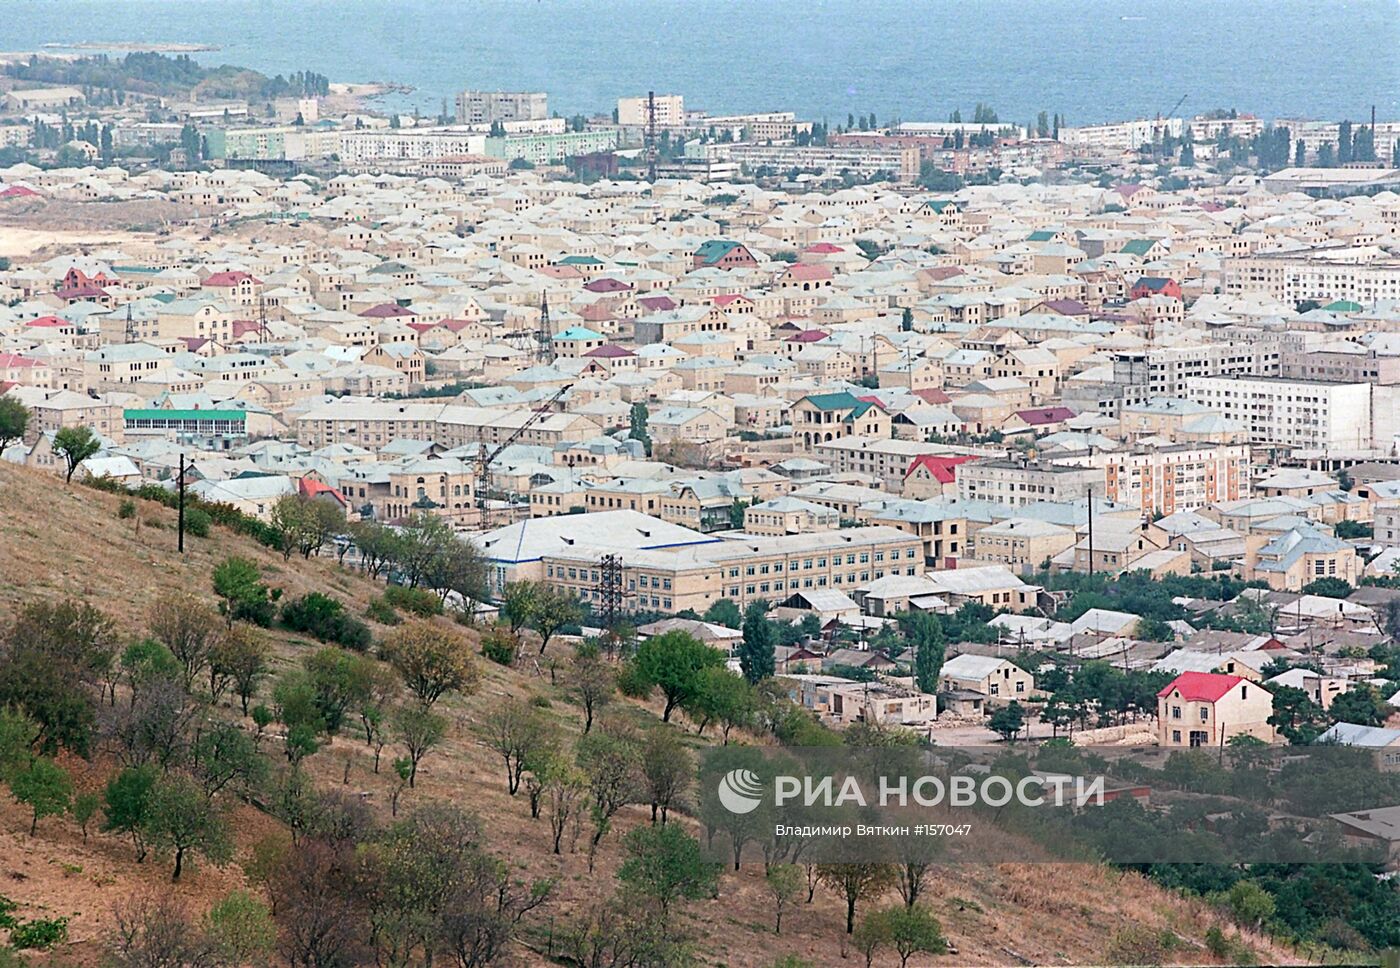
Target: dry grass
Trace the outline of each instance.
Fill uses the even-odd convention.
[[[326,560],[286,562],[250,540],[216,528],[210,539],[188,539],[185,558],[175,555],[172,511],[140,501],[140,528],[115,516],[120,498],[0,464],[0,504],[8,513],[0,537],[0,619],[26,600],[84,596],[108,609],[131,636],[140,633],[149,603],[168,588],[206,592],[214,563],[232,553],[256,559],[290,596],[314,589],[330,590],[360,613],[378,587]],[[918,965],[1094,964],[1103,962],[1114,934],[1131,925],[1172,931],[1183,940],[1172,956],[1183,963],[1210,964],[1204,934],[1219,919],[1203,905],[1167,893],[1139,876],[1093,866],[1024,864],[946,867],[930,879],[928,901],[958,953],[910,961]],[[552,855],[545,820],[530,820],[525,795],[507,795],[501,764],[474,739],[473,724],[505,696],[544,696],[563,729],[577,734],[582,719],[559,685],[551,682],[547,663],[521,671],[483,662],[484,679],[476,696],[447,698],[438,706],[454,724],[447,742],[424,760],[417,789],[404,794],[401,809],[429,799],[449,799],[479,814],[492,846],[522,880],[556,878],[557,897],[534,924],[531,941],[545,947],[551,930],[577,909],[612,892],[624,833],[647,818],[642,808],[626,809],[607,838],[593,874],[586,869],[586,827],[577,852]],[[31,840],[23,812],[7,799],[0,806],[0,892],[21,903],[23,916],[70,915],[73,943],[64,955],[92,965],[101,936],[110,928],[112,903],[139,891],[162,888],[169,868],[156,861],[136,866],[128,843],[95,833],[86,845],[70,820],[50,818]],[[695,903],[687,917],[708,964],[763,968],[781,954],[797,954],[816,965],[857,964],[838,957],[844,905],[820,888],[812,905],[800,904],[784,917],[783,935],[774,936],[761,866],[724,874],[719,899]],[[383,773],[372,772],[372,752],[352,734],[338,737],[306,764],[325,787],[345,785],[387,818],[391,784],[387,764],[394,754],[386,748]],[[199,865],[181,881],[180,892],[201,906],[244,881],[238,866],[218,870]],[[241,853],[274,828],[276,822],[248,807],[239,807],[234,822]],[[97,787],[111,764],[73,764],[80,786]],[[1249,939],[1264,964],[1298,960],[1291,952]],[[309,646],[286,636],[276,641],[282,663],[294,662]],[[611,711],[653,721],[656,710],[620,701]],[[546,964],[543,958],[522,946],[515,954],[518,964]],[[552,655],[566,652],[563,643],[550,646]]]

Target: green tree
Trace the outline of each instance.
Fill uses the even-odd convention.
[[[616,691],[616,675],[611,665],[602,655],[597,643],[587,642],[578,647],[572,660],[568,678],[571,689],[584,713],[584,734],[590,733],[597,712],[611,702]]]
[[[17,399],[7,396],[0,396],[0,453],[4,452],[13,442],[22,439],[27,429],[29,418],[29,410]]]
[[[410,787],[414,787],[420,763],[427,753],[441,742],[446,733],[447,721],[426,707],[411,704],[398,708],[393,718],[395,731],[405,749],[409,766],[407,780]]]
[[[381,654],[398,671],[406,686],[423,706],[429,707],[446,693],[452,691],[468,694],[474,691],[481,677],[467,641],[464,637],[429,621],[408,622],[395,630],[382,646]]]
[[[922,611],[911,613],[904,613],[899,616],[900,626],[915,650],[914,675],[916,683],[921,691],[927,694],[936,694],[938,687],[938,680],[945,654],[945,643],[941,620],[931,613]]]
[[[744,676],[750,683],[755,684],[774,675],[776,666],[775,659],[776,634],[772,624],[767,617],[764,603],[755,601],[749,604],[743,618],[743,638],[739,651],[740,666]]]
[[[531,581],[508,582],[503,590],[500,606],[500,615],[508,624],[512,633],[518,633],[520,629],[526,626],[533,616],[535,600],[540,590],[539,584]]]
[[[207,798],[200,786],[191,779],[179,774],[171,774],[158,781],[151,792],[146,817],[147,832],[152,846],[158,851],[173,854],[174,864],[171,881],[179,881],[187,852],[197,853],[216,865],[226,862],[232,855],[228,823],[221,809]]]
[[[649,410],[646,404],[642,402],[636,402],[631,405],[629,416],[629,439],[636,440],[642,443],[646,454],[650,455],[652,444],[648,430]]]
[[[147,851],[147,822],[152,792],[159,774],[154,766],[143,766],[124,769],[108,781],[104,791],[104,831],[131,837],[136,851],[137,863],[144,861]]]
[[[215,683],[224,682],[230,685],[239,699],[243,715],[248,716],[250,700],[256,695],[259,683],[267,674],[270,647],[263,636],[247,626],[240,625],[228,630],[211,654],[211,696],[223,691]]]
[[[914,316],[911,308],[905,307],[902,314],[901,321],[901,332],[912,332],[914,328]]]
[[[560,629],[576,624],[581,620],[583,613],[576,596],[566,591],[543,587],[534,597],[529,624],[541,637],[539,654],[543,655],[549,641]]]
[[[878,863],[818,865],[816,870],[819,881],[840,896],[846,905],[846,933],[851,934],[854,930],[857,907],[860,902],[877,899],[895,885],[896,873],[893,865]]]
[[[781,923],[784,912],[799,898],[806,886],[806,879],[802,870],[796,864],[775,864],[770,866],[765,876],[765,886],[774,904],[775,922],[775,934],[781,934]]]
[[[706,645],[683,630],[672,630],[661,635],[648,638],[640,644],[631,662],[632,671],[638,681],[652,687],[659,687],[665,699],[662,721],[668,722],[674,709],[692,698],[700,687],[704,670],[723,665],[725,660],[723,653]]]
[[[731,598],[720,598],[710,605],[703,616],[703,621],[733,629],[739,629],[743,621],[743,617],[738,606]]]
[[[1024,726],[1024,712],[1019,702],[1014,700],[1006,706],[999,709],[990,716],[988,723],[989,728],[998,733],[1006,742],[1013,742],[1015,737]]]
[[[11,793],[17,801],[29,807],[31,811],[30,835],[35,835],[38,821],[43,817],[60,815],[68,810],[71,801],[73,788],[71,779],[66,771],[51,759],[40,756],[10,778]]]
[[[479,731],[482,743],[502,759],[506,773],[508,793],[513,796],[518,792],[523,774],[530,759],[546,746],[558,746],[557,732],[541,709],[522,699],[511,698],[495,704],[483,719]]]
[[[703,858],[699,843],[679,826],[669,825],[636,827],[623,839],[628,856],[618,871],[618,878],[627,890],[656,906],[663,921],[668,920],[674,907],[684,901],[701,899],[712,895],[716,888],[719,866]]]
[[[169,650],[181,666],[181,681],[185,690],[190,691],[196,678],[208,664],[210,655],[220,638],[223,624],[215,610],[193,595],[179,592],[169,592],[160,596],[148,612],[148,625],[152,636]]]
[[[758,707],[757,692],[747,679],[720,665],[704,669],[694,693],[684,701],[684,707],[690,716],[698,721],[698,731],[702,733],[705,727],[712,722],[719,724],[725,744],[733,728],[750,726]]]
[[[243,890],[233,890],[215,903],[205,915],[205,932],[217,951],[229,964],[267,964],[277,939],[276,926],[267,903]]]
[[[1226,902],[1236,922],[1258,930],[1275,915],[1276,905],[1274,897],[1252,880],[1241,880],[1232,885],[1226,896]]]
[[[947,944],[937,919],[922,906],[908,906],[900,905],[877,912],[872,916],[884,920],[890,944],[899,955],[902,968],[914,954],[941,954],[947,952]]]
[[[1342,722],[1368,726],[1379,726],[1385,721],[1391,710],[1375,687],[1369,684],[1361,683],[1335,697],[1327,713],[1335,722]]]
[[[62,457],[66,464],[66,481],[70,482],[79,464],[96,454],[102,445],[100,440],[91,428],[84,426],[70,426],[60,428],[54,435],[52,444],[54,451]]]
[[[238,556],[232,556],[222,560],[214,569],[212,575],[213,590],[220,599],[220,609],[230,627],[235,620],[243,619],[264,626],[270,625],[272,620],[272,606],[269,589],[261,580],[261,570],[255,562]]]
[[[1340,599],[1344,599],[1350,596],[1354,590],[1351,585],[1342,579],[1334,577],[1325,577],[1314,580],[1301,589],[1304,594]]]

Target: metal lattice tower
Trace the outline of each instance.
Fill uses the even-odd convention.
[[[128,344],[136,342],[136,336],[131,304],[129,301],[126,305],[125,322],[125,339]]]
[[[657,148],[655,91],[649,91],[647,97],[645,137],[644,135],[645,154],[648,170],[648,180],[653,183],[657,180]]]
[[[598,614],[603,627],[610,633],[615,632],[622,612],[622,585],[623,569],[621,557],[609,553],[600,560],[600,577],[595,589],[595,597],[598,603]]]
[[[547,296],[547,292],[542,292],[539,323],[536,335],[536,359],[541,362],[548,363],[553,361],[553,335]]]

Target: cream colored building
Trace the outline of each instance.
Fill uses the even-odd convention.
[[[1269,743],[1275,740],[1275,729],[1267,722],[1273,711],[1272,693],[1240,676],[1201,672],[1184,672],[1158,692],[1158,739],[1161,746],[1221,748],[1235,735],[1249,735]]]

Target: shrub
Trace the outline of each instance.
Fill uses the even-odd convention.
[[[312,592],[284,604],[280,618],[287,628],[312,635],[321,641],[337,643],[355,651],[362,652],[368,649],[372,640],[370,631],[366,625],[348,614],[339,600],[318,592]]]
[[[505,629],[499,628],[492,628],[483,633],[481,640],[481,653],[489,660],[504,666],[509,666],[513,664],[517,656],[519,647],[518,641],[515,636]]]
[[[434,593],[425,589],[394,585],[388,585],[383,594],[384,600],[395,608],[423,617],[439,615],[443,612],[442,600]]]
[[[117,515],[119,519],[127,520],[136,516],[136,505],[134,501],[130,499],[124,499],[119,503]]]
[[[366,610],[367,617],[382,624],[389,625],[399,625],[402,620],[392,604],[388,602],[384,597],[372,599]]]
[[[19,924],[10,930],[10,946],[17,950],[46,950],[65,941],[67,937],[68,917],[59,917],[51,919],[39,919]]]
[[[188,533],[196,537],[205,538],[209,536],[212,520],[209,513],[197,507],[187,507],[185,514],[185,528]]]
[[[531,697],[530,702],[531,705],[538,708],[547,709],[552,707],[552,701],[546,696],[538,694]]]

